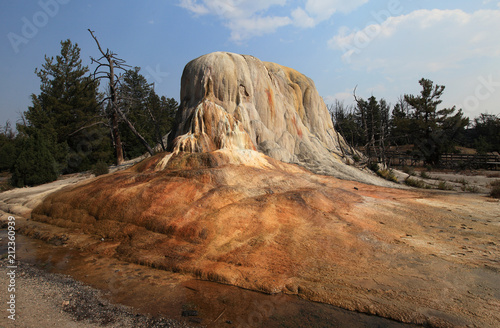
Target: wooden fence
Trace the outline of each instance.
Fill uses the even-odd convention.
[[[500,170],[500,155],[491,154],[485,155],[473,154],[475,155],[459,154],[442,154],[439,166],[444,168],[457,169],[479,169]],[[394,166],[422,166],[425,164],[423,160],[420,156],[414,156],[398,152],[390,151],[386,153],[386,158],[389,165]],[[376,160],[381,161],[381,157]]]

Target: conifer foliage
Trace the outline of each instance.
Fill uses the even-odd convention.
[[[57,164],[57,173],[71,173],[89,169],[99,159],[109,160],[111,150],[106,132],[102,127],[103,122],[99,103],[98,82],[92,79],[86,66],[83,66],[80,57],[80,49],[77,44],[73,44],[70,40],[61,42],[61,53],[54,58],[45,56],[45,62],[40,69],[34,70],[41,81],[40,94],[32,96],[32,105],[24,114],[25,124],[18,125],[18,129],[23,136],[36,139],[43,138],[45,146],[52,155]],[[23,169],[30,169],[25,164]]]
[[[39,131],[21,141],[21,151],[15,163],[12,178],[12,185],[16,187],[32,186],[51,182],[57,179],[58,174],[55,160],[51,152],[47,141]]]

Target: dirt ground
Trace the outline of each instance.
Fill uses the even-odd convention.
[[[285,181],[268,172],[264,180],[246,182],[245,187],[257,194],[231,205],[230,213],[241,213],[241,217],[253,217],[253,213],[243,211],[254,208],[270,208],[272,212],[259,212],[267,218],[268,230],[249,237],[248,245],[254,245],[257,235],[266,240],[249,261],[245,262],[245,254],[254,251],[241,243],[241,233],[236,240],[228,234],[224,243],[215,238],[211,241],[232,252],[220,257],[215,268],[210,263],[210,269],[219,276],[204,276],[207,280],[231,279],[233,272],[240,272],[246,280],[234,279],[232,284],[252,289],[267,291],[275,289],[282,292],[275,295],[251,294],[222,289],[221,285],[192,279],[198,276],[186,270],[179,274],[153,269],[116,258],[117,250],[127,246],[123,241],[101,238],[91,233],[23,219],[50,194],[66,185],[73,186],[71,190],[80,190],[78,182],[98,180],[88,176],[75,176],[44,186],[12,190],[0,194],[0,209],[7,213],[15,213],[21,230],[46,242],[35,247],[30,238],[28,250],[34,247],[39,250],[36,256],[24,251],[26,262],[45,266],[48,271],[68,274],[110,294],[111,302],[125,304],[146,315],[160,315],[193,325],[237,326],[238,321],[250,326],[321,327],[339,326],[368,327],[404,325],[393,321],[375,322],[369,318],[386,321],[380,316],[400,321],[437,327],[497,327],[499,322],[500,294],[500,207],[497,201],[480,192],[403,190],[383,188],[318,176],[294,176],[289,171]],[[139,278],[144,290],[152,288],[142,284],[151,283],[172,301],[159,309],[155,305],[163,298],[155,293],[131,301],[139,292],[125,281],[136,283]],[[219,176],[229,173],[234,184],[238,184],[237,176],[248,176],[248,171],[225,169],[212,174]],[[324,304],[318,307],[311,300],[377,316],[360,317],[353,312],[344,312]],[[297,212],[309,220],[289,223],[281,219]],[[289,231],[284,238],[275,227],[296,227],[298,223],[300,230]],[[208,262],[195,262],[195,267],[202,276]],[[198,316],[182,317],[182,311],[197,311]],[[153,258],[151,251],[143,250],[140,256]],[[197,174],[197,178],[211,183],[215,181]],[[296,271],[281,271],[294,263]],[[193,245],[204,251],[199,239]],[[273,216],[281,218],[277,226],[272,220]],[[223,224],[230,232],[231,220]],[[246,306],[241,307],[240,299],[247,299]],[[335,208],[331,207],[333,197],[337,197]],[[292,235],[294,243],[284,245]],[[238,240],[240,247],[228,247]],[[194,213],[188,207],[185,213]],[[168,256],[181,256],[180,252]],[[259,308],[256,304],[269,304]],[[277,211],[282,215],[272,216]]]

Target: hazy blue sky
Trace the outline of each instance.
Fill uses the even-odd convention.
[[[496,0],[429,1],[425,0],[382,0],[152,0],[135,1],[125,0],[58,0],[24,1],[0,0],[0,126],[7,120],[15,123],[31,103],[30,94],[39,92],[40,81],[33,71],[44,63],[44,55],[55,56],[60,52],[60,40],[70,39],[81,47],[84,64],[91,67],[89,56],[99,56],[98,51],[87,29],[94,30],[102,45],[116,53],[130,65],[142,67],[141,72],[155,85],[158,94],[179,99],[180,78],[185,64],[196,57],[215,51],[225,51],[253,55],[264,61],[270,61],[294,68],[313,79],[321,96],[329,103],[336,99],[345,99],[346,103],[352,103],[352,91],[357,84],[357,95],[365,98],[374,95],[394,104],[403,93],[417,94],[420,90],[418,80],[424,76],[445,87],[443,106],[458,105],[471,118],[482,112],[500,114],[500,2]]]

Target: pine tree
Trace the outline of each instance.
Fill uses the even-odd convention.
[[[104,160],[108,160],[109,136],[99,125],[104,124],[101,107],[99,103],[98,82],[90,77],[88,68],[82,65],[80,57],[80,49],[77,44],[72,44],[71,40],[61,41],[61,53],[54,58],[46,56],[41,69],[36,69],[35,72],[41,81],[40,95],[32,95],[32,105],[24,114],[27,124],[17,127],[20,131],[28,135],[33,135],[35,131],[40,131],[42,136],[46,138],[47,146],[58,164],[59,171],[69,173],[89,169],[91,165],[100,159],[92,154],[95,147],[101,150],[99,157],[105,156]],[[90,141],[88,134],[95,136]]]
[[[140,68],[137,67],[124,73],[119,91],[120,106],[129,120],[133,122],[136,129],[146,140],[150,144],[160,145],[161,149],[165,151],[165,146],[163,143],[163,136],[170,131],[178,104],[174,99],[159,97],[154,90],[153,85],[149,83],[144,76],[140,74]],[[122,122],[120,131],[122,136],[122,140],[127,157],[131,158],[139,156],[144,153],[144,148],[142,144],[134,134],[130,132],[126,124]]]
[[[410,116],[410,110],[408,105],[402,96],[400,97],[397,102],[393,109],[390,122],[390,139],[392,144],[399,145],[404,145],[413,143],[413,137],[411,133],[410,127],[411,123]]]
[[[56,162],[47,143],[47,139],[40,132],[36,131],[32,135],[21,141],[21,152],[17,158],[12,171],[12,185],[16,187],[32,186],[47,183],[56,180],[58,175],[57,171]]]
[[[455,138],[460,131],[468,124],[468,118],[463,117],[462,109],[456,111],[455,107],[438,110],[437,107],[442,101],[440,98],[445,88],[444,86],[436,85],[430,80],[422,78],[419,83],[422,87],[421,95],[405,95],[404,98],[412,110],[411,117],[410,130],[413,136],[416,149],[424,159],[427,164],[438,164],[442,153],[450,150],[453,146]]]
[[[361,139],[366,151],[367,158],[376,157],[385,163],[385,141],[388,135],[389,129],[389,113],[390,109],[388,103],[383,99],[377,101],[376,97],[372,96],[366,100],[359,98],[354,94],[357,106],[355,112],[355,119],[361,128]]]
[[[472,127],[471,131],[474,137],[473,145],[480,153],[493,152],[500,152],[500,116],[486,113],[481,113],[478,117],[474,118],[473,129]]]
[[[9,121],[7,121],[5,126],[0,129],[0,171],[10,171],[14,164],[17,157],[19,148],[16,144],[16,134],[12,129],[11,125]]]

